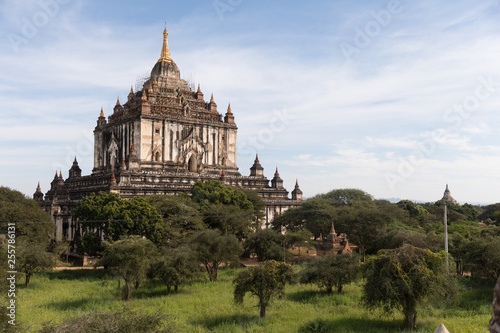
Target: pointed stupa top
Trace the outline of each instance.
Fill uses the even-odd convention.
[[[258,156],[258,152],[256,155],[255,162],[260,162]]]
[[[213,95],[213,92],[211,95],[210,103],[215,103]]]
[[[159,58],[158,62],[162,61],[171,62],[172,62],[172,59],[170,55],[168,43],[168,38],[167,40],[168,33],[166,27],[165,28],[163,34],[163,44],[160,58]]]
[[[232,114],[232,112],[231,107],[229,102],[227,112],[228,114]]]
[[[101,107],[100,116],[98,117],[103,118],[104,118],[103,107]]]
[[[449,333],[449,332],[445,326],[443,325],[445,324],[440,324],[436,329],[434,332],[435,333]]]
[[[116,106],[120,106],[120,104],[121,106],[120,101],[118,96],[117,99]]]
[[[59,175],[59,179],[62,180],[63,180],[62,171],[60,171]],[[56,173],[57,173],[57,172],[56,171]]]
[[[39,181],[36,189],[37,194],[38,193],[41,193],[41,189]]]
[[[276,167],[276,170],[274,176],[275,178],[279,178],[280,176],[278,171],[278,167]]]
[[[298,187],[299,187],[298,180],[299,179],[296,179],[296,183],[295,186]]]
[[[134,94],[133,88],[132,84],[131,86],[130,93],[128,94]]]
[[[459,205],[459,204],[451,195],[451,193],[449,189],[448,184],[446,184],[446,188],[444,192],[444,194],[441,200],[441,201],[446,202],[450,202],[454,204]]]
[[[332,221],[330,233],[330,235],[336,235],[335,229],[334,226],[334,222]]]
[[[199,85],[198,83],[198,86],[197,93],[201,93],[200,83]]]

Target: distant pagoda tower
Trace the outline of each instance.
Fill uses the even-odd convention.
[[[450,202],[456,205],[460,205],[459,204],[451,195],[451,193],[448,187],[448,183],[446,186],[446,188],[443,197],[440,201],[444,203],[445,202]]]

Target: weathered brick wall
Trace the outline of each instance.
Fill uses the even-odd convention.
[[[493,308],[493,316],[490,322],[490,332],[493,333],[500,333],[500,276],[496,284],[494,291]]]

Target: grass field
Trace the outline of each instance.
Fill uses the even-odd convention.
[[[221,271],[218,282],[199,281],[188,286],[181,287],[178,294],[166,295],[166,287],[154,281],[148,281],[132,292],[133,299],[125,303],[120,298],[119,279],[106,276],[103,270],[71,270],[57,271],[33,276],[30,288],[25,288],[22,284],[18,285],[19,304],[17,318],[22,332],[37,332],[45,322],[58,323],[63,322],[83,314],[118,309],[124,306],[148,313],[161,312],[175,332],[340,332],[362,332],[366,333],[401,332],[402,315],[397,313],[386,317],[380,310],[372,311],[360,306],[361,284],[347,285],[343,293],[330,295],[318,291],[317,287],[298,284],[287,286],[285,299],[275,301],[268,307],[266,319],[259,318],[255,300],[247,295],[243,306],[238,306],[233,303],[233,287],[231,282],[239,270],[233,269]],[[418,327],[416,332],[433,332],[440,323],[444,323],[451,333],[487,333],[492,311],[492,302],[493,284],[475,284],[469,280],[463,280],[461,298],[452,304],[431,303],[419,310],[417,322]]]

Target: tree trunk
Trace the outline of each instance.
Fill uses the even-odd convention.
[[[177,295],[178,291],[178,286],[176,283],[174,286],[174,293],[176,293]]]
[[[31,277],[31,273],[27,273],[29,274],[26,274],[25,285],[27,287],[29,286],[29,282]]]
[[[262,301],[260,304],[260,316],[261,318],[265,317],[266,313],[266,305],[268,304],[263,303]]]
[[[139,281],[135,281],[134,288],[137,290],[139,288],[140,282]]]
[[[128,301],[130,298],[130,289],[129,280],[127,279],[125,279],[124,293],[123,297],[125,301]]]
[[[342,283],[338,283],[337,286],[337,293],[341,293],[343,288],[343,284]]]
[[[494,290],[493,309],[493,315],[489,325],[489,328],[491,333],[500,333],[500,276],[497,281],[497,283]]]
[[[333,286],[329,285],[328,287],[327,285],[327,292],[328,294],[332,294],[333,292]]]
[[[169,295],[171,292],[171,286],[169,285],[167,285],[167,294]]]
[[[412,310],[404,310],[404,316],[405,316],[403,324],[404,328],[409,330],[413,330],[416,328],[416,324],[417,314],[416,309]]]

